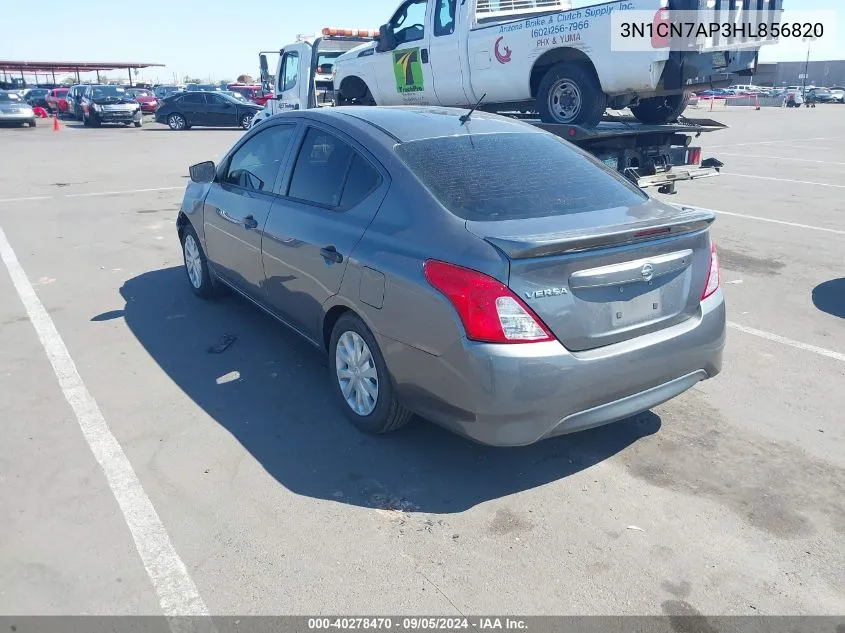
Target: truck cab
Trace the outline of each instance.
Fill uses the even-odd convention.
[[[270,116],[286,110],[294,110],[335,105],[335,93],[333,88],[334,62],[341,55],[365,43],[374,41],[375,31],[355,29],[343,29],[326,27],[319,37],[299,36],[295,42],[287,45],[279,51],[279,55],[272,95],[268,97],[263,111],[254,117],[252,125],[257,125]],[[262,82],[267,83],[269,76],[269,69],[266,53],[260,53]]]

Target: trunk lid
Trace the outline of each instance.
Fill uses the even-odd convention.
[[[696,315],[709,269],[710,250],[709,227],[716,217],[710,212],[674,207],[652,200],[639,205],[548,217],[493,222],[468,220],[467,229],[504,253],[510,261],[509,287],[538,315],[568,350],[582,351],[616,343],[677,324]]]

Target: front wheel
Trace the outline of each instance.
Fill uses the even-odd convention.
[[[351,313],[345,313],[336,323],[332,332],[329,349],[329,360],[333,389],[348,420],[361,431],[374,435],[382,434],[399,428],[408,422],[412,414],[397,399],[383,356],[373,335],[360,318]]]
[[[133,122],[134,126],[134,127],[138,128],[142,127],[142,122],[138,121],[135,122]]]
[[[212,298],[215,293],[215,288],[208,265],[208,262],[196,233],[191,225],[187,224],[181,234],[184,266],[191,288],[195,295],[202,298]]]
[[[249,130],[253,117],[253,116],[247,114],[242,116],[240,123],[240,127],[245,130]]]
[[[678,118],[687,107],[688,97],[684,93],[680,94],[650,98],[640,100],[639,104],[631,107],[631,111],[636,118],[643,123],[652,124],[663,124],[677,121]]]
[[[537,108],[543,122],[595,127],[601,119],[606,109],[607,99],[595,74],[583,64],[564,62],[553,66],[543,78],[538,89]]]

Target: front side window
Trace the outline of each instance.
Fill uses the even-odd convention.
[[[295,87],[298,81],[299,65],[299,54],[295,52],[291,52],[289,53],[285,53],[283,62],[281,87],[282,91],[286,91]]]
[[[437,36],[451,35],[455,29],[455,17],[457,0],[437,0],[437,4],[435,8],[434,27],[434,35]]]
[[[205,96],[204,94],[196,92],[184,95],[180,102],[184,103],[197,105],[206,103]]]
[[[229,162],[226,174],[223,183],[249,190],[271,193],[282,162],[286,155],[292,139],[295,125],[277,125],[262,130],[247,141],[235,152]]]
[[[427,0],[411,0],[400,7],[390,22],[395,38],[396,43],[399,44],[420,40],[424,38],[424,29]]]

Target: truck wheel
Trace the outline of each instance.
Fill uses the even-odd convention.
[[[593,127],[600,121],[606,108],[606,97],[595,74],[582,64],[564,62],[556,65],[547,72],[540,84],[537,99],[537,108],[543,123],[575,124]]]
[[[676,95],[664,96],[645,99],[640,100],[639,104],[630,108],[635,117],[641,122],[649,124],[662,124],[675,122],[687,106],[688,98],[686,94],[678,94]]]

